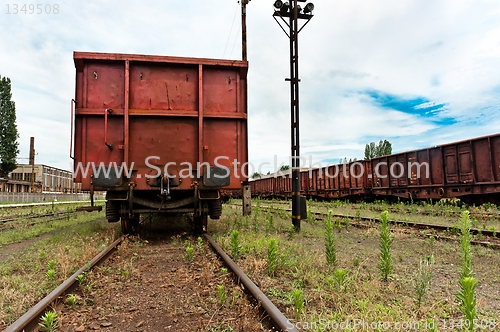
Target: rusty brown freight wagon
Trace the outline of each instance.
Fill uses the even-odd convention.
[[[393,198],[418,199],[458,198],[471,203],[482,203],[488,201],[500,204],[500,134],[496,134],[428,148],[379,157],[366,161],[362,160],[350,163],[329,166],[301,172],[301,193],[307,197],[324,198],[348,198],[389,199]],[[252,196],[289,196],[280,189],[287,179],[279,178],[273,181],[263,178],[251,182]]]
[[[128,232],[137,225],[140,213],[161,212],[193,213],[195,228],[199,231],[206,226],[208,217],[218,218],[221,214],[220,190],[240,190],[243,183],[247,182],[246,171],[242,166],[248,159],[247,136],[247,61],[239,61],[122,54],[74,52],[74,60],[76,71],[76,96],[74,102],[74,169],[77,182],[82,183],[82,190],[107,190],[106,217],[111,223],[121,220],[123,232]]]
[[[393,196],[416,199],[430,198],[434,199],[447,198],[460,198],[467,201],[481,203],[485,201],[498,202],[500,193],[500,134],[496,134],[442,145],[429,148],[406,152],[372,159],[367,166],[368,171],[367,186],[371,188],[371,194],[381,196]]]

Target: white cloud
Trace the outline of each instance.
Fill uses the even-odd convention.
[[[372,140],[389,139],[397,151],[422,147],[498,132],[500,114],[500,13],[497,0],[440,0],[423,2],[414,0],[382,0],[368,1],[354,0],[345,2],[327,1],[316,3],[315,16],[300,34],[301,116],[301,144],[303,153],[313,153],[314,160],[362,156],[364,144]],[[36,136],[37,159],[64,169],[69,167],[70,100],[74,97],[74,79],[73,51],[119,52],[219,58],[224,56],[238,59],[241,53],[240,40],[236,36],[240,23],[237,1],[147,1],[90,0],[82,2],[70,0],[60,4],[60,13],[56,15],[5,14],[5,5],[0,22],[0,75],[11,77],[13,84],[13,98],[16,102],[22,157],[28,154],[29,136]],[[252,161],[271,159],[274,154],[285,160],[290,150],[290,125],[289,84],[283,80],[289,75],[288,39],[272,17],[272,1],[253,1],[248,4],[249,102],[249,119],[250,157]],[[359,92],[368,89],[411,98],[424,97],[431,103],[446,104],[446,111],[438,116],[456,118],[459,122],[445,128],[427,118],[381,108],[360,97]],[[235,11],[237,14],[232,33],[228,38]]]

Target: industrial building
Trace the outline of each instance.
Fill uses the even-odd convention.
[[[78,184],[73,182],[72,172],[41,164],[35,164],[33,167],[28,164],[19,164],[17,168],[10,173],[10,177],[4,180],[0,179],[0,191],[15,192],[30,192],[32,174],[34,179],[33,183],[34,187],[34,192],[71,193],[76,193],[80,192],[80,184]]]

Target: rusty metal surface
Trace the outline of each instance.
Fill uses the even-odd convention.
[[[338,165],[338,172],[336,173],[333,166],[326,167],[310,171],[303,171],[301,185],[301,193],[305,196],[327,198],[371,197],[397,197],[409,199],[427,199],[456,198],[472,199],[486,195],[494,195],[500,195],[500,133],[489,136],[481,137],[443,145],[374,158],[368,161],[360,161]],[[275,178],[261,177],[250,182],[252,195],[289,197],[290,190],[287,186],[287,179],[279,177]],[[364,169],[363,177],[359,177],[359,169],[362,165]],[[335,177],[328,177],[326,174],[337,174]],[[425,165],[418,168],[415,163]],[[428,167],[428,176],[425,175]]]
[[[223,156],[229,159],[220,160],[219,164],[233,169],[233,160],[238,159],[237,173],[241,174],[241,165],[248,161],[247,137],[247,123],[246,78],[248,62],[239,61],[106,53],[74,52],[74,58],[76,70],[76,95],[74,149],[75,164],[100,163],[134,164],[132,179],[136,190],[152,190],[145,177],[157,171],[146,164],[146,157],[159,156],[148,163],[163,169],[168,162],[177,163],[167,169],[176,174],[187,169],[180,163],[190,163],[196,171],[197,162],[214,165],[216,157]],[[236,178],[231,170],[230,185],[225,189],[240,189],[245,178]],[[89,190],[91,182],[90,176],[83,178],[80,173],[75,180],[81,182],[83,190]],[[176,189],[192,190],[193,179],[185,178]],[[196,178],[198,174],[190,173]]]

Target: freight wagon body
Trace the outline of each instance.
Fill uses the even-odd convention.
[[[500,135],[496,134],[413,151],[375,158],[369,161],[367,167],[369,171],[366,180],[367,187],[371,188],[371,194],[379,196],[395,196],[404,198],[419,199],[461,198],[468,201],[480,203],[485,200],[499,201],[500,191]]]
[[[74,59],[76,70],[76,96],[74,103],[74,168],[76,182],[81,182],[83,190],[107,190],[106,217],[111,223],[121,220],[123,232],[128,232],[137,225],[141,213],[160,212],[193,213],[196,230],[206,227],[208,215],[215,219],[221,215],[220,190],[241,190],[242,183],[247,182],[246,171],[242,166],[248,160],[247,135],[247,62],[222,60],[139,55],[74,52]]]
[[[320,198],[391,198],[424,199],[460,198],[470,202],[500,201],[500,134],[496,134],[448,144],[375,158],[367,161],[359,161],[303,171],[301,175],[301,193],[306,196]],[[273,179],[267,177],[250,182],[253,195],[290,197],[292,191],[285,185],[289,179],[279,177]]]

